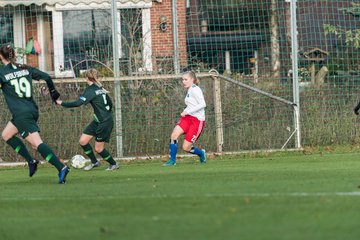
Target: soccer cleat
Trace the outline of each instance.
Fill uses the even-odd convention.
[[[108,171],[111,171],[116,170],[120,168],[119,164],[114,164],[116,165],[111,165],[107,168],[104,170]]]
[[[99,161],[93,164],[94,163],[92,163],[84,168],[85,171],[89,171],[93,169],[94,168],[102,166],[101,165],[101,164]]]
[[[33,159],[33,161],[32,162],[28,164],[29,170],[29,177],[31,177],[36,173],[39,162],[38,160]]]
[[[167,161],[167,162],[162,165],[164,166],[172,166],[176,165],[176,161],[172,160],[171,160]]]
[[[200,156],[200,162],[201,164],[205,164],[207,160],[206,157],[206,153],[205,149],[202,149],[203,154],[201,155]]]
[[[65,166],[59,173],[58,175],[59,179],[59,184],[64,184],[66,181],[66,177],[70,170],[71,169],[67,166]]]

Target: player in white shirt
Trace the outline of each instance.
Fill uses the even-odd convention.
[[[200,163],[206,163],[206,155],[205,150],[201,149],[195,147],[194,144],[199,138],[204,128],[205,122],[205,109],[206,105],[202,91],[198,85],[199,81],[193,71],[186,71],[182,77],[182,81],[184,88],[188,89],[185,99],[185,103],[187,107],[182,111],[180,120],[175,127],[171,135],[170,150],[170,160],[163,165],[166,166],[171,166],[176,165],[176,157],[178,149],[178,139],[181,135],[185,134],[185,138],[183,144],[183,150],[185,151],[199,156],[200,160]]]

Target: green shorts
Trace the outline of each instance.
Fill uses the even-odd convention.
[[[40,132],[40,129],[37,123],[39,117],[39,113],[37,112],[28,112],[15,116],[14,115],[12,120],[11,118],[11,121],[15,126],[17,128],[20,135],[24,140],[29,134],[36,132]]]
[[[83,132],[85,134],[90,135],[95,137],[95,141],[100,142],[109,142],[114,123],[112,118],[110,119],[109,119],[99,123],[100,122],[93,121],[87,126]]]

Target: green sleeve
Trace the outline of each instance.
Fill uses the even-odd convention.
[[[54,89],[55,89],[54,83],[53,82],[50,76],[50,75],[35,68],[30,68],[30,71],[32,79],[37,80],[41,80],[41,79],[45,81],[50,91]]]
[[[89,88],[87,88],[84,92],[79,98],[78,100],[70,102],[62,102],[62,104],[61,105],[66,108],[69,108],[78,107],[85,104],[89,103],[96,95],[94,91],[93,91]]]
[[[85,102],[80,99],[78,99],[78,100],[70,102],[62,102],[61,106],[62,106],[66,108],[71,108],[78,107],[84,104]]]
[[[89,103],[95,96],[96,98],[96,95],[94,89],[90,86],[91,87],[87,87],[84,92],[80,97],[80,101],[81,99],[84,103],[85,104]]]
[[[0,84],[4,83],[4,76],[3,71],[2,73],[3,68],[0,68]]]

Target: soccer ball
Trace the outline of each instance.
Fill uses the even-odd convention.
[[[81,155],[76,155],[74,156],[73,156],[71,160],[71,164],[74,168],[78,169],[82,169],[84,166],[85,168],[86,162],[85,158]]]

